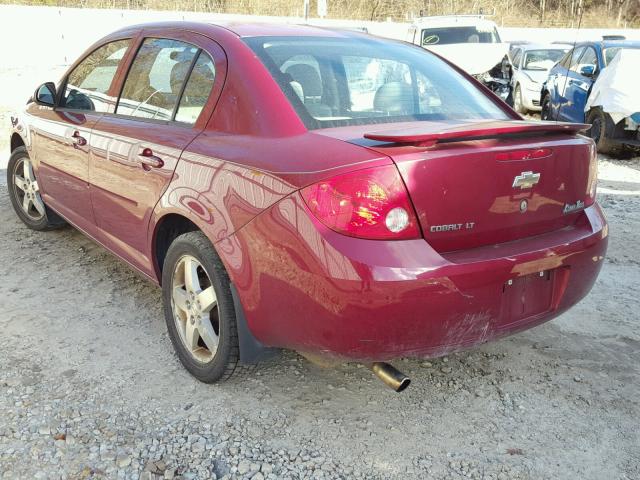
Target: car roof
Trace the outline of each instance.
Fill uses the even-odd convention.
[[[640,48],[640,41],[634,40],[598,40],[594,41],[586,41],[577,43],[575,47],[590,45],[596,45],[602,48],[621,47],[629,47]]]
[[[223,29],[233,33],[239,37],[278,36],[305,36],[328,37],[361,37],[365,34],[360,31],[344,27],[328,28],[310,25],[275,23],[210,22],[186,21],[170,21],[168,22],[152,22],[135,25],[124,28],[115,33],[126,31],[146,29],[181,29],[188,30],[205,35],[213,33],[217,30]]]
[[[567,51],[571,46],[567,44],[554,44],[532,43],[526,43],[528,44],[518,45],[517,49],[518,48],[524,51],[537,50],[552,50]]]
[[[446,16],[440,16],[420,17],[414,20],[414,26],[443,27],[468,26],[475,26],[494,29],[496,26],[495,22],[491,21],[480,15],[450,15]]]

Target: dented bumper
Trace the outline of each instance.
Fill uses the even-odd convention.
[[[233,282],[237,286],[250,331],[264,345],[366,361],[381,361],[405,356],[434,357],[520,331],[554,318],[582,299],[592,287],[603,262],[608,236],[606,222],[598,205],[589,206],[574,226],[517,241],[440,255],[423,240],[381,242],[347,237],[328,230],[308,215],[298,196],[293,195],[240,229],[233,241],[242,246],[244,260],[262,263],[247,265],[238,270],[229,269]],[[270,232],[269,238],[279,238],[278,244],[266,240],[265,231]]]

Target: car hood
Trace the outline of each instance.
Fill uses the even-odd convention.
[[[640,111],[640,90],[637,85],[637,69],[640,64],[640,49],[621,49],[610,64],[602,70],[592,88],[591,93],[585,106],[585,111],[589,111],[593,107],[600,106],[605,112],[609,113],[615,123],[635,113]]]
[[[544,82],[547,79],[549,70],[522,70],[521,73],[522,76],[530,81],[540,84]]]
[[[477,75],[487,72],[500,63],[508,51],[509,45],[505,43],[465,43],[463,44],[435,45],[424,46],[429,50],[440,55],[453,63],[471,75]]]

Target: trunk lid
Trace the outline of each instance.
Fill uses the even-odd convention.
[[[407,187],[426,240],[438,251],[446,252],[506,242],[541,234],[573,225],[584,208],[594,202],[596,174],[595,149],[591,140],[575,134],[587,125],[519,121],[477,122],[425,122],[368,127],[368,131],[362,131],[363,138],[350,140],[391,157],[396,164]]]

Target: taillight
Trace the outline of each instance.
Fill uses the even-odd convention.
[[[416,216],[405,186],[394,164],[384,166],[364,169],[334,177],[303,188],[301,192],[304,200],[311,211],[324,225],[333,230],[349,236],[371,239],[415,239],[421,236]]]

